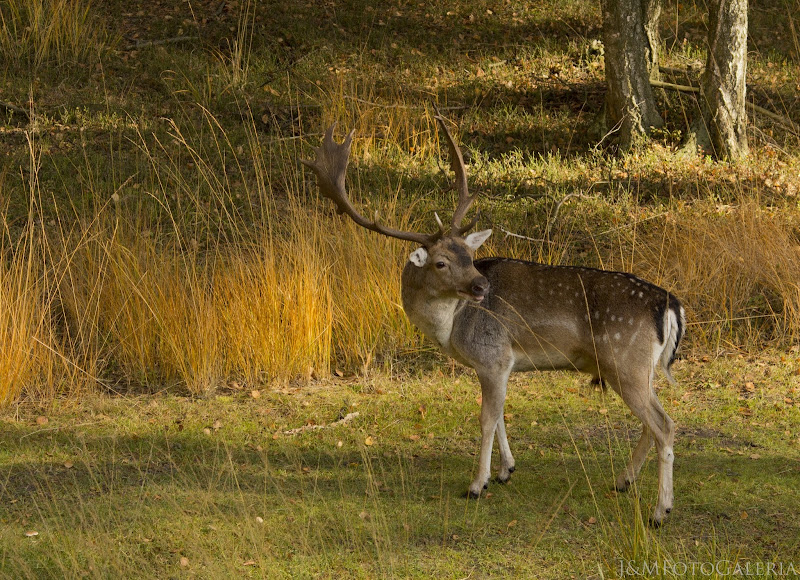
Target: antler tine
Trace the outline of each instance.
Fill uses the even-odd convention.
[[[456,208],[453,214],[451,225],[452,234],[462,235],[477,223],[477,217],[466,226],[461,227],[461,223],[466,215],[476,196],[469,194],[466,176],[466,169],[461,151],[447,128],[445,120],[439,112],[437,107],[434,104],[434,109],[436,113],[435,117],[447,138],[451,168],[455,174],[455,186],[459,196]]]
[[[371,221],[360,214],[353,206],[346,191],[345,179],[354,130],[350,132],[341,144],[334,141],[333,137],[334,123],[325,133],[322,144],[315,149],[316,159],[312,161],[306,160],[299,160],[305,165],[312,169],[317,176],[318,186],[322,195],[335,203],[339,214],[345,213],[357,224],[365,228],[390,237],[418,243],[424,246],[429,246],[441,237],[443,233],[428,234],[401,231],[378,223],[377,212],[375,221]]]

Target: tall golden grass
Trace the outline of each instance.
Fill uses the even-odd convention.
[[[5,0],[0,6],[0,54],[6,63],[37,69],[47,63],[61,65],[91,60],[107,41],[106,35],[90,13],[90,1],[70,0]]]
[[[644,276],[669,288],[678,294],[686,304],[690,327],[689,332],[694,344],[708,349],[729,348],[758,348],[769,342],[776,344],[795,342],[800,338],[800,241],[790,213],[760,207],[755,200],[743,199],[739,205],[720,207],[710,202],[676,212],[661,227],[636,241],[637,269]]]
[[[285,196],[275,196],[271,175],[292,175],[287,167],[269,170],[259,161],[252,192],[260,206],[257,222],[248,226],[235,212],[218,212],[214,222],[199,190],[212,193],[212,204],[223,209],[231,196],[228,177],[214,172],[208,159],[197,159],[198,178],[184,178],[152,156],[153,167],[168,177],[152,197],[183,190],[188,206],[189,224],[179,224],[181,217],[170,214],[172,226],[152,227],[135,207],[128,212],[119,196],[94,195],[115,199],[82,220],[24,233],[18,244],[24,251],[7,251],[0,275],[1,351],[4,368],[0,399],[5,405],[23,395],[48,398],[77,385],[95,384],[116,390],[128,385],[157,389],[176,385],[196,394],[208,393],[228,381],[257,385],[325,375],[336,369],[364,370],[390,353],[416,346],[416,339],[399,303],[399,276],[402,263],[401,242],[371,234],[332,214],[328,206],[314,207],[316,196],[304,190],[300,171],[280,186],[290,188]],[[31,191],[37,192],[36,150],[32,147]],[[177,141],[195,158],[199,149],[176,132]],[[60,371],[42,375],[42,358]],[[299,152],[290,150],[286,162],[294,167]],[[42,216],[32,215],[29,223],[43,224]],[[248,153],[258,160],[257,141]],[[221,139],[220,155],[231,154]],[[409,216],[397,217],[403,225]]]
[[[93,198],[111,200],[78,219],[45,227],[37,179],[37,150],[31,139],[30,212],[27,231],[13,239],[6,224],[0,278],[0,404],[7,404],[26,396],[46,399],[91,387],[120,389],[128,385],[153,389],[177,386],[195,394],[205,394],[230,381],[256,386],[327,374],[336,369],[362,371],[402,351],[419,347],[419,340],[401,310],[398,281],[408,248],[401,242],[364,231],[345,218],[334,217],[329,204],[317,198],[312,179],[307,180],[295,161],[303,154],[296,139],[284,139],[268,160],[253,127],[247,147],[233,146],[216,120],[208,113],[205,128],[189,135],[173,124],[171,145],[141,138],[145,173],[156,176],[136,193],[161,206],[163,213],[156,221],[133,195],[92,191]],[[676,292],[687,306],[692,343],[702,348],[796,340],[800,334],[800,248],[790,219],[749,202],[720,210],[710,202],[676,207],[660,226],[622,241],[612,255],[598,257],[611,268],[618,264]],[[495,237],[492,252],[569,264],[571,227],[551,233],[557,244],[537,253],[519,239]],[[380,208],[385,221],[414,230],[413,207],[400,208],[398,195]],[[245,213],[234,201],[234,182],[247,174],[244,187],[253,207]],[[402,135],[413,129],[398,118],[381,126]],[[355,170],[351,173],[353,196],[357,202],[361,186]],[[180,170],[189,161],[194,174]],[[251,168],[242,172],[245,155]]]

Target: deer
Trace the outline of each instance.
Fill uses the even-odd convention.
[[[469,192],[464,158],[439,111],[434,115],[446,140],[458,198],[448,231],[435,213],[438,230],[431,234],[395,229],[380,222],[377,211],[372,221],[358,212],[351,202],[346,189],[345,178],[355,129],[340,144],[333,140],[334,124],[327,130],[313,160],[300,160],[316,174],[319,192],[334,203],[339,214],[344,214],[366,230],[417,244],[401,274],[401,302],[408,319],[446,355],[475,370],[481,389],[480,429],[481,434],[478,470],[465,495],[476,500],[489,485],[494,440],[497,435],[500,463],[496,481],[507,483],[516,468],[506,434],[504,411],[508,380],[512,371],[571,370],[591,374],[593,383],[611,387],[642,423],[642,432],[627,464],[615,480],[615,489],[626,492],[639,474],[650,448],[655,444],[658,461],[658,496],[649,523],[658,528],[673,508],[673,474],[675,425],[660,403],[653,385],[658,368],[672,385],[676,383],[670,371],[686,327],[684,307],[673,294],[630,273],[581,267],[552,265],[500,257],[475,259],[476,252],[492,233],[491,228],[467,234],[478,223],[478,214],[465,225],[461,225],[477,196]]]

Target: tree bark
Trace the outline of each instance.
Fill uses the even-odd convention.
[[[606,98],[606,113],[610,125],[618,129],[618,141],[621,148],[626,149],[648,133],[651,128],[663,126],[663,121],[658,113],[652,89],[649,81],[653,59],[657,57],[657,51],[648,50],[648,36],[645,30],[648,0],[604,0],[602,5],[607,93]]]
[[[746,85],[748,0],[712,0],[710,6],[707,62],[703,79],[704,116],[713,154],[717,157],[735,160],[747,155],[748,151],[746,128]]]
[[[645,21],[644,26],[647,43],[646,54],[650,80],[661,80],[659,66],[661,36],[660,38],[659,23],[662,9],[661,0],[645,0]]]

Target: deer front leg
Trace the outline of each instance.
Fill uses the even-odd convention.
[[[497,425],[497,433],[501,464],[498,474],[498,481],[505,484],[509,480],[511,475],[515,470],[515,461],[511,453],[506,434],[503,412],[501,410],[501,415]]]
[[[501,468],[501,475],[505,475],[507,480],[513,467],[513,463],[505,433],[505,428],[503,423],[503,411],[507,386],[508,372],[498,373],[482,373],[478,374],[481,385],[482,395],[482,402],[480,419],[481,429],[481,443],[478,472],[475,478],[469,487],[468,496],[474,499],[478,498],[483,490],[487,488],[490,476],[491,462],[491,457],[495,433],[501,423],[500,432],[501,455],[503,456],[504,464]]]

